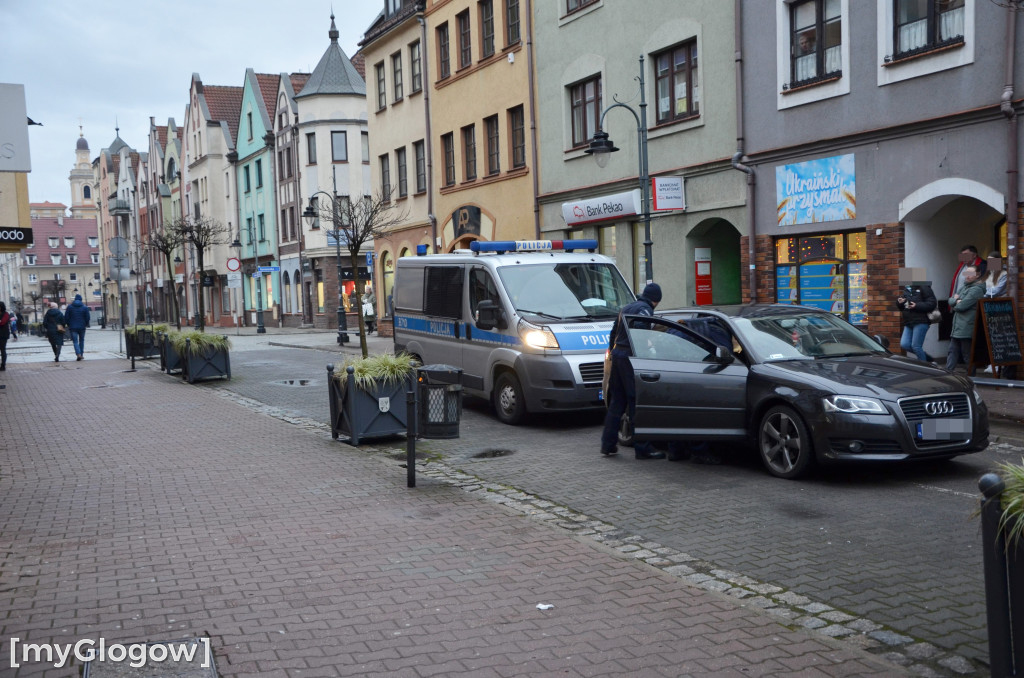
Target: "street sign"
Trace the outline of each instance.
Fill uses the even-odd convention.
[[[368,268],[372,268],[373,264],[373,258],[374,256],[372,252],[367,252],[366,255],[366,264]]]
[[[261,277],[260,273],[258,272],[253,272],[252,274],[252,278],[257,279]]]
[[[227,260],[226,265],[228,270],[233,272],[235,271],[239,271],[240,267],[240,262],[238,258],[232,257]]]
[[[280,272],[280,266],[274,266],[262,266],[258,267],[258,271],[263,273],[274,272]]]
[[[229,272],[227,275],[227,288],[242,288],[242,276],[241,272]]]

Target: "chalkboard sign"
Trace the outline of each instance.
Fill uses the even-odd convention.
[[[995,367],[1024,364],[1014,301],[1009,298],[983,298],[978,301],[978,312],[974,332],[972,352],[972,365],[984,366],[991,363]]]

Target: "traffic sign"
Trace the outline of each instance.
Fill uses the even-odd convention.
[[[258,271],[263,273],[272,272],[280,272],[280,266],[273,265],[275,266],[262,266],[258,267]]]
[[[229,271],[239,271],[240,267],[240,262],[238,258],[232,257],[227,260],[226,264]]]
[[[373,264],[373,260],[374,256],[372,252],[367,252],[366,255],[366,261],[367,267],[372,268]]]
[[[259,272],[253,272],[252,274],[252,278],[257,279],[261,277]]]

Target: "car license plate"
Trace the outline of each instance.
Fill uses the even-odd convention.
[[[972,430],[972,423],[970,419],[961,418],[953,419],[927,419],[917,424],[917,439],[930,441],[941,440],[964,440],[969,438]]]

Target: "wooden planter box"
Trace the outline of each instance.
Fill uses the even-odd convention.
[[[410,378],[386,384],[377,383],[368,391],[356,386],[354,376],[350,371],[344,378],[344,384],[335,378],[333,365],[327,365],[331,429],[334,440],[345,435],[351,445],[358,446],[362,439],[407,434],[407,409],[406,394],[410,386]]]
[[[231,379],[230,367],[229,350],[221,348],[209,348],[197,355],[187,348],[184,354],[179,354],[182,377],[191,384],[197,380],[220,377]]]
[[[125,333],[126,353],[126,358],[138,358],[145,359],[159,356],[159,346],[156,337],[152,331],[139,329],[134,334]]]
[[[181,357],[174,347],[172,343],[167,335],[159,335],[160,364],[161,370],[169,374],[173,374],[180,373],[183,368]]]

